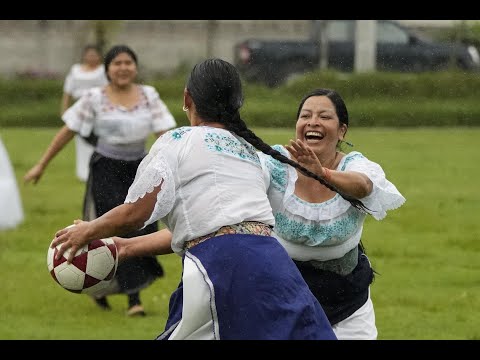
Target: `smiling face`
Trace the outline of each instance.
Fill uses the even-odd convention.
[[[99,66],[102,62],[102,58],[100,54],[96,49],[92,48],[87,48],[89,49],[86,49],[83,55],[83,63],[84,63],[92,67]]]
[[[327,96],[310,96],[304,103],[299,114],[296,126],[296,135],[297,139],[301,139],[313,149],[315,153],[319,154],[323,152],[335,152],[338,142],[344,138],[347,128],[345,124],[340,123],[335,106]]]
[[[112,84],[118,87],[124,87],[133,83],[136,78],[137,74],[137,65],[135,61],[127,52],[122,52],[115,56],[109,64],[107,70],[108,76]]]

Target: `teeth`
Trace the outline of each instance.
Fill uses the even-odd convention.
[[[315,136],[323,138],[323,135],[321,133],[313,131],[310,131],[306,133],[305,136]]]

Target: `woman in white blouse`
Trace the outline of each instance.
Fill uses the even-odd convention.
[[[168,228],[155,233],[124,240],[116,237],[121,262],[133,255],[175,253],[182,256],[183,271],[179,286],[170,298],[169,315],[164,332],[156,339],[335,339],[334,333],[320,305],[311,292],[292,260],[271,233],[274,220],[256,148],[271,153],[272,149],[247,128],[239,113],[243,100],[240,77],[234,65],[219,59],[209,59],[196,65],[191,72],[184,91],[184,107],[191,126],[171,130],[158,139],[138,168],[137,174],[124,203],[91,222],[76,221],[76,226],[59,230],[51,246],[63,243],[58,252],[59,259],[69,247],[72,254],[80,247],[95,239],[116,235],[146,226],[161,218]],[[292,165],[298,165],[284,157]],[[68,255],[68,262],[74,257]]]
[[[52,158],[77,134],[86,137],[96,137],[96,145],[90,164],[90,170],[85,195],[83,220],[90,220],[102,215],[123,202],[134,179],[138,166],[146,154],[146,141],[152,132],[157,137],[176,126],[176,122],[156,90],[151,86],[134,83],[137,76],[137,56],[130,47],[123,45],[118,45],[111,48],[105,56],[105,68],[109,82],[106,86],[91,88],[63,114],[62,119],[65,123],[55,136],[47,149],[36,165],[31,168],[24,177],[25,181],[37,183]],[[110,294],[121,293],[128,295],[128,306],[127,315],[146,315],[140,300],[140,290],[144,288],[163,275],[163,268],[154,256],[145,256],[130,259],[119,266],[111,288],[95,296],[96,303],[103,309],[110,309],[106,296]],[[124,234],[128,237],[154,232],[158,230],[157,222],[153,222],[142,230]]]
[[[373,306],[370,296],[370,285],[373,280],[373,270],[361,244],[363,226],[367,213],[356,208],[337,193],[290,167],[270,157],[262,157],[268,186],[268,194],[275,218],[275,234],[280,242],[295,261],[304,278],[324,309],[339,340],[358,339],[377,339],[377,331]],[[382,220],[386,215],[386,211],[400,207],[406,200],[393,184],[387,179],[380,165],[368,159],[358,151],[346,153],[341,150],[348,127],[349,121],[346,105],[338,93],[329,89],[316,89],[303,98],[297,111],[296,139],[287,146],[277,145],[273,147],[322,177],[338,191],[361,201],[376,220]]]
[[[61,115],[90,88],[109,84],[105,73],[105,69],[102,62],[102,55],[100,50],[97,46],[88,44],[84,47],[82,53],[82,62],[72,65],[65,79],[63,89],[63,94],[61,104]],[[85,182],[88,178],[89,166],[89,162],[94,150],[94,146],[78,134],[75,135],[76,167],[76,174],[79,179]]]
[[[16,176],[7,150],[0,137],[0,231],[14,228],[24,220],[24,215],[21,197],[17,184]]]

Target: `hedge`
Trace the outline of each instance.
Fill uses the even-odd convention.
[[[294,123],[299,102],[304,94],[317,87],[335,88],[343,97],[349,110],[351,125],[361,127],[381,126],[396,127],[429,126],[480,126],[480,108],[479,104],[480,84],[480,73],[443,72],[415,74],[409,73],[342,73],[329,71],[309,73],[284,86],[273,89],[256,84],[244,82],[245,100],[241,115],[249,125],[260,127],[291,127]],[[58,80],[18,79],[0,80],[0,126],[41,127],[56,127],[62,124],[59,114],[63,82]],[[178,74],[174,77],[159,79],[151,79],[148,83],[156,87],[180,126],[189,123],[182,110],[183,90],[185,83],[185,74]]]

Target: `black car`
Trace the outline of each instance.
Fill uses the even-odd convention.
[[[377,20],[376,29],[377,38],[376,49],[376,70],[381,71],[413,72],[445,70],[453,66],[468,71],[480,71],[480,59],[477,49],[473,46],[443,42],[436,42],[421,36],[398,23],[390,20]],[[270,86],[275,86],[284,82],[294,75],[318,69],[320,58],[320,44],[313,38],[318,38],[318,34],[314,33],[309,41],[298,41],[266,40],[248,39],[234,46],[234,61],[241,74],[248,80],[262,82]],[[354,71],[356,20],[328,20],[326,28],[328,43],[328,68],[346,72]]]

